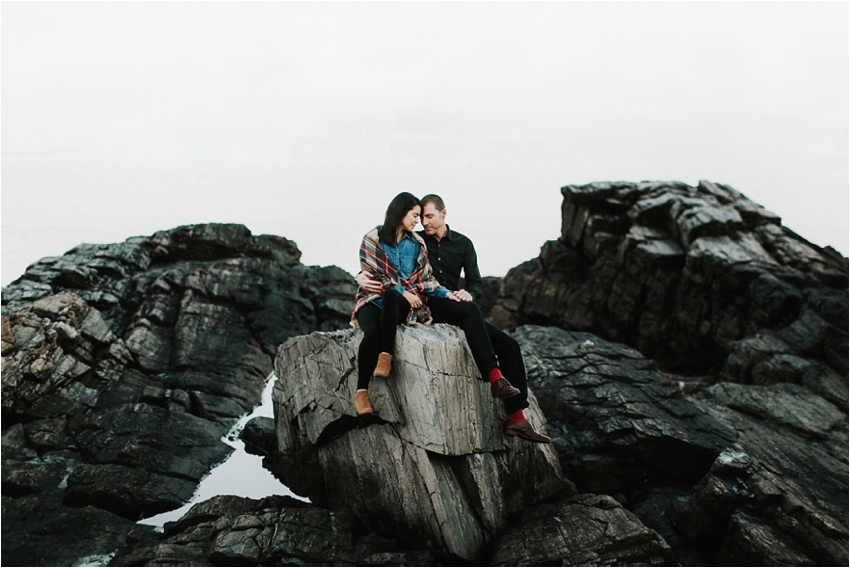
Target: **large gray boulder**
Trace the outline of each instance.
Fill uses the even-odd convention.
[[[502,403],[491,398],[488,383],[480,381],[462,331],[446,324],[427,327],[419,324],[399,330],[391,375],[388,379],[374,378],[369,388],[376,414],[373,420],[357,420],[354,404],[357,348],[363,333],[358,330],[318,333],[291,339],[280,347],[275,364],[278,380],[273,393],[278,447],[276,460],[266,460],[271,470],[295,492],[309,497],[315,504],[349,511],[366,527],[400,539],[411,547],[426,547],[442,557],[459,557],[471,562],[482,558],[495,536],[507,527],[507,517],[532,504],[568,490],[552,445],[538,445],[501,434],[504,412]],[[546,422],[532,393],[528,417],[536,429],[546,432]]]
[[[207,225],[182,227],[109,245],[81,245],[61,257],[44,258],[29,267],[24,275],[3,289],[2,324],[2,473],[4,565],[70,565],[87,556],[108,555],[124,542],[127,522],[177,508],[190,499],[201,479],[233,450],[221,439],[240,417],[257,405],[270,373],[275,350],[287,338],[317,329],[337,328],[348,323],[355,287],[352,277],[338,267],[303,267],[296,244],[280,237],[254,236],[242,225]],[[104,523],[114,523],[114,530],[103,530]],[[62,519],[62,523],[42,521],[46,518]]]

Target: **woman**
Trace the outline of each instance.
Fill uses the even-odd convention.
[[[388,206],[383,225],[376,227],[364,236],[360,249],[361,270],[381,283],[382,293],[374,293],[361,289],[356,296],[356,304],[352,317],[352,325],[361,327],[364,332],[358,355],[358,380],[355,401],[358,416],[373,413],[367,389],[371,376],[384,377],[389,376],[396,335],[396,325],[405,322],[412,325],[418,321],[429,324],[432,319],[424,297],[431,296],[461,301],[455,294],[440,286],[432,274],[424,241],[414,231],[421,215],[421,202],[410,193],[404,192],[397,195]]]

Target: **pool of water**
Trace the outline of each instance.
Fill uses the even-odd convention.
[[[261,416],[273,417],[272,392],[276,378],[273,373],[268,379],[263,392],[261,404],[250,413],[243,416],[222,440],[235,449],[227,460],[212,469],[199,485],[192,499],[180,508],[140,520],[139,524],[149,525],[162,529],[165,523],[178,520],[195,504],[219,495],[233,495],[258,499],[272,495],[287,495],[305,501],[309,500],[294,494],[268,471],[263,466],[261,457],[247,453],[239,436],[240,432],[251,419]]]

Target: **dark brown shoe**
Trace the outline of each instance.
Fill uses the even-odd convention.
[[[538,443],[551,443],[551,439],[547,436],[538,433],[534,430],[529,421],[518,422],[508,419],[507,418],[504,428],[504,433],[509,436],[517,436]]]
[[[512,386],[506,378],[502,377],[491,384],[491,392],[493,397],[502,399],[520,394],[520,390]]]

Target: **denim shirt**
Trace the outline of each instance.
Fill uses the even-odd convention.
[[[415,268],[421,245],[411,233],[404,232],[401,240],[396,244],[389,245],[383,242],[379,243],[398,272],[400,277],[405,280],[409,278]],[[436,291],[428,293],[429,296],[440,298],[445,298],[449,290],[440,286]],[[400,285],[392,285],[391,288],[401,294],[404,292],[404,287]],[[377,299],[372,302],[380,308],[382,308],[382,299]]]

